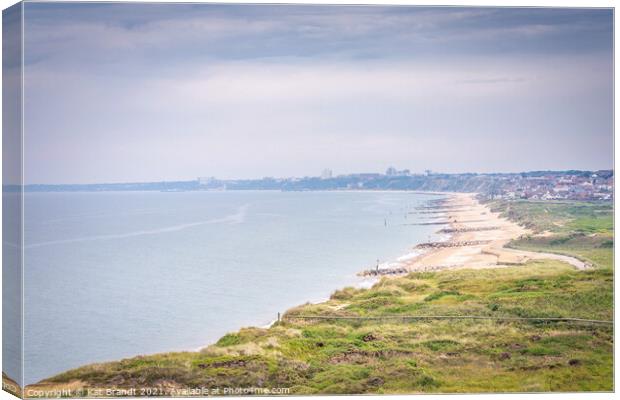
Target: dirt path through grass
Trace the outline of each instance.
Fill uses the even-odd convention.
[[[559,254],[539,252],[519,250],[507,248],[501,249],[506,252],[513,253],[527,258],[536,260],[543,259],[551,259],[560,261],[568,263],[574,267],[579,270],[584,270],[592,266],[588,263],[580,260],[574,257]]]

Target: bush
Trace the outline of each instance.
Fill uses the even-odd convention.
[[[220,338],[216,344],[217,346],[224,347],[236,345],[241,343],[241,338],[238,334],[229,333]]]

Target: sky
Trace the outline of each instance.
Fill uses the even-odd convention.
[[[389,166],[419,172],[428,169],[440,172],[516,172],[532,170],[613,169],[613,13],[610,9],[405,7],[401,6],[203,5],[194,4],[34,3],[25,3],[25,183],[83,183],[187,180],[206,175],[227,179],[318,175],[327,167],[337,174],[385,171]]]

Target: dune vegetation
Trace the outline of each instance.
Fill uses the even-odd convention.
[[[609,202],[551,202],[517,201],[515,202],[500,202],[490,204],[492,210],[533,230],[534,234],[512,241],[508,246],[518,249],[549,252],[570,255],[591,263],[601,268],[612,268],[614,239],[613,224],[613,204]]]

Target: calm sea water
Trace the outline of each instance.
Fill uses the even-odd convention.
[[[337,288],[361,283],[356,272],[375,265],[377,260],[393,260],[410,251],[413,244],[427,239],[437,227],[403,225],[414,221],[415,215],[404,216],[408,210],[438,196],[396,192],[287,192],[248,191],[244,192],[179,192],[27,193],[25,199],[25,383],[31,383],[81,365],[150,353],[197,349],[215,341],[225,333],[246,326],[263,326],[274,320],[278,312],[305,302],[325,299]]]

